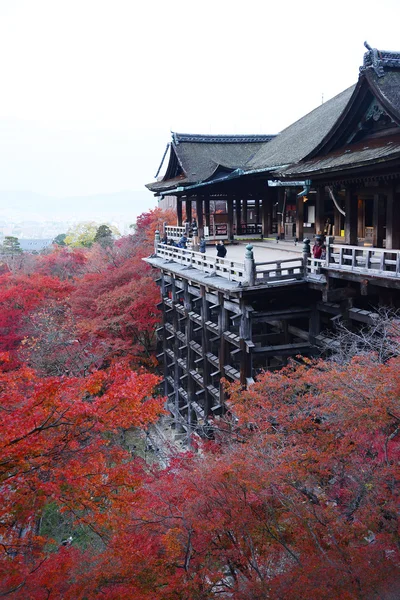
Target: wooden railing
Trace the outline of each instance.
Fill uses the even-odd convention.
[[[326,267],[337,270],[350,271],[362,274],[369,273],[379,276],[400,278],[400,250],[394,250],[379,248],[368,247],[350,246],[332,243],[327,246],[327,252]]]
[[[209,274],[215,274],[223,277],[231,281],[242,282],[246,281],[244,264],[222,258],[206,256],[206,254],[190,250],[166,245],[160,243],[157,247],[157,256],[185,265],[189,268],[194,268]]]
[[[165,225],[164,228],[164,235],[166,235],[168,239],[179,240],[180,240],[183,235],[186,234],[186,228],[183,226],[169,226]]]
[[[265,283],[269,280],[298,280],[304,278],[304,270],[302,257],[292,259],[287,259],[256,263],[256,279],[259,283],[261,279]]]
[[[209,274],[214,274],[225,278],[229,280],[252,285],[261,285],[271,283],[276,283],[280,281],[299,280],[304,279],[304,271],[302,257],[296,258],[256,263],[252,258],[249,262],[246,258],[244,263],[232,261],[225,258],[211,257],[206,254],[193,251],[189,249],[185,249],[158,243],[156,250],[157,256],[173,262],[185,265],[189,268],[194,268]]]

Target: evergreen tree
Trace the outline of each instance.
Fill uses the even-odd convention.
[[[18,238],[13,236],[5,236],[1,249],[1,253],[4,255],[11,256],[19,255],[23,252],[19,242]]]

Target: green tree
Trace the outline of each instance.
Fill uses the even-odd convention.
[[[67,236],[66,232],[58,235],[54,238],[53,243],[60,246],[66,246],[65,240]]]
[[[6,236],[2,245],[1,249],[1,253],[8,256],[13,256],[22,254],[22,249],[19,242],[18,238],[13,236]]]
[[[66,245],[73,247],[91,247],[94,241],[97,229],[97,226],[95,222],[88,221],[79,223],[74,227],[68,230],[67,234],[64,241]]]
[[[110,247],[113,243],[113,233],[109,226],[105,224],[103,224],[98,227],[94,238],[94,242],[99,243],[103,248]]]

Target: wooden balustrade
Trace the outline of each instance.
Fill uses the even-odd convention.
[[[168,239],[179,240],[180,240],[182,236],[186,234],[186,227],[182,226],[169,226],[165,225],[164,230],[164,235],[166,235]]]
[[[194,268],[206,273],[218,275],[232,281],[243,283],[249,283],[244,262],[240,263],[223,258],[215,257],[211,257],[206,254],[193,251],[189,249],[178,248],[174,246],[158,243],[157,248],[157,256],[161,257],[165,259],[185,265],[189,268]],[[255,269],[255,285],[261,285],[265,283],[289,280],[298,280],[304,278],[303,261],[301,257],[293,259],[288,259],[258,263],[254,263]]]
[[[257,281],[262,280],[262,281],[275,280],[296,280],[304,278],[304,273],[303,260],[300,256],[299,258],[270,261],[256,263],[256,275]]]
[[[387,277],[400,277],[400,250],[394,250],[379,248],[341,245],[332,243],[327,246],[327,257],[326,266],[331,269],[356,272],[363,274],[370,272],[372,274]]]

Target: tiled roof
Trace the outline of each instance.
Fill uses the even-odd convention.
[[[394,159],[400,156],[400,132],[398,135],[365,140],[339,149],[332,153],[299,163],[288,168],[281,174],[285,177],[300,177],[311,178],[317,174],[321,174],[358,168],[373,163],[383,160]]]
[[[346,106],[355,86],[353,86],[323,104],[285,129],[274,139],[268,144],[262,146],[256,155],[248,161],[244,170],[268,169],[275,166],[294,164],[309,154],[322,140],[339,117]]]

